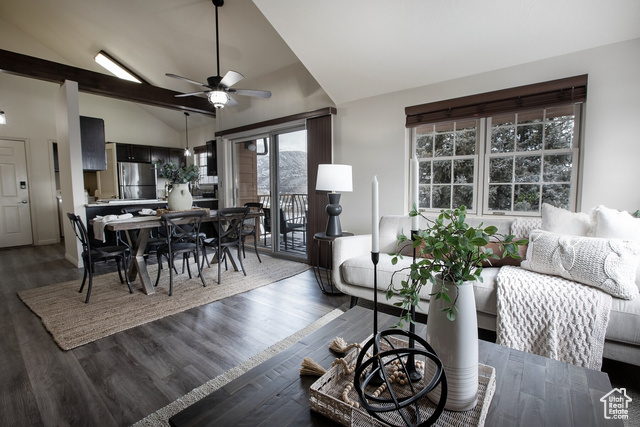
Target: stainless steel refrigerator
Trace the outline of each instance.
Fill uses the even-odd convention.
[[[148,163],[140,163],[120,162],[118,165],[118,178],[120,199],[157,199],[157,179],[155,165]]]

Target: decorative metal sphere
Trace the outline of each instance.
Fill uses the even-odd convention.
[[[390,426],[431,426],[438,418],[444,409],[447,396],[447,380],[442,363],[431,346],[422,338],[410,332],[390,329],[380,332],[364,344],[357,359],[354,380],[354,388],[358,395],[362,406],[371,416]],[[406,364],[411,354],[416,359],[422,356],[436,366],[432,378],[427,378],[423,375],[417,382],[410,381],[409,368]],[[398,342],[408,342],[404,339],[394,339],[394,335],[413,339],[424,348],[410,348],[397,346]],[[435,409],[427,395],[439,385],[441,386],[440,398]],[[371,347],[373,356],[365,360],[367,353]]]

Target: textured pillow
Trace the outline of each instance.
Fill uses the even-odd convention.
[[[514,235],[517,238],[528,238],[531,231],[535,229],[541,229],[541,218],[532,218],[520,217],[522,218],[517,218],[512,222],[510,230],[510,234]]]
[[[595,225],[592,215],[584,213],[576,213],[544,203],[543,203],[541,212],[542,222],[542,230],[556,233],[580,236],[594,236],[595,232]]]
[[[619,211],[602,206],[597,206],[594,210],[594,214],[596,221],[595,237],[629,240],[640,243],[640,219],[634,217],[625,211]],[[640,264],[636,272],[636,284],[640,289]]]
[[[640,258],[640,245],[636,242],[614,239],[609,239],[564,235],[538,230],[533,230],[530,235],[526,259],[521,264],[522,268],[540,273],[554,275],[598,288],[616,297],[630,300],[634,298],[639,292],[635,282],[636,271]]]

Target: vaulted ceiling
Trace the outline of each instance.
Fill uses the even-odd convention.
[[[636,0],[490,0],[486,1],[388,0],[226,0],[219,13],[221,75],[231,69],[246,75],[238,87],[253,89],[270,89],[250,86],[252,80],[300,61],[337,104],[520,64],[640,37],[640,1]],[[58,55],[46,58],[89,70],[104,72],[92,59],[98,51],[105,50],[154,85],[182,92],[198,90],[194,85],[164,76],[168,71],[201,82],[216,74],[214,6],[210,0],[1,0],[0,18]],[[22,52],[13,44],[0,40],[0,48]]]

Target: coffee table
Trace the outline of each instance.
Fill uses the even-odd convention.
[[[348,343],[363,342],[372,332],[373,314],[371,310],[357,306],[300,341],[172,417],[169,421],[174,427],[199,426],[333,426],[337,424],[309,409],[309,388],[318,377],[299,376],[300,363],[304,357],[310,357],[328,370],[337,355],[328,350],[329,343],[336,337],[343,337]],[[613,389],[606,373],[579,367],[479,340],[479,362],[494,367],[496,371],[496,389],[486,420],[485,426],[547,425],[560,426],[578,426],[623,425],[622,421],[605,420],[603,403],[598,400]],[[379,312],[378,319],[381,330],[395,324],[396,318]],[[417,325],[417,334],[425,335],[425,325]]]

